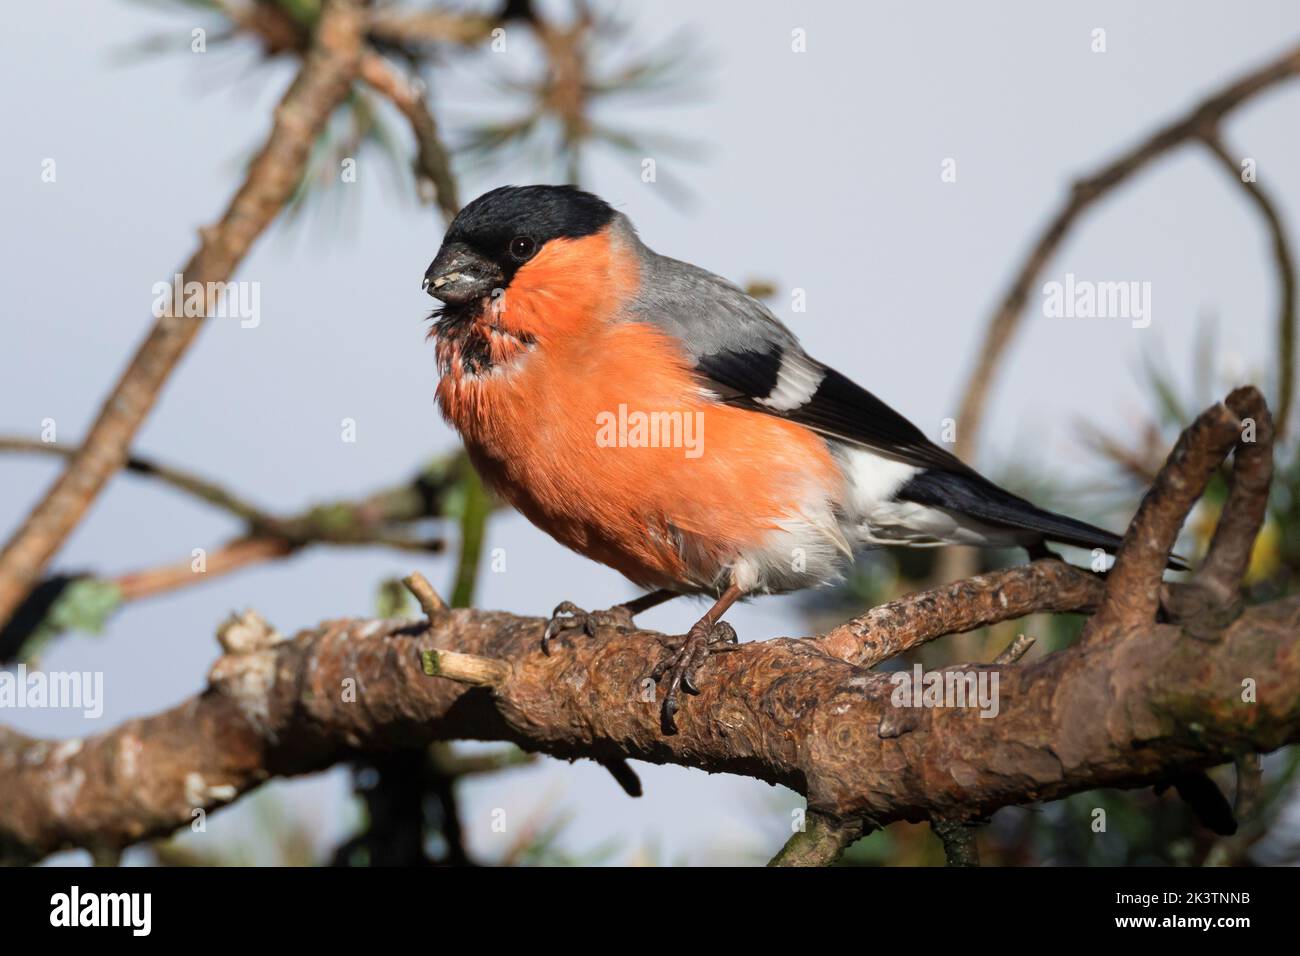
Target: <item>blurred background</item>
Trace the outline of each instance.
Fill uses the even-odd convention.
[[[966,455],[992,477],[1048,506],[1121,530],[1181,427],[1234,384],[1259,383],[1277,410],[1296,360],[1279,323],[1281,288],[1261,215],[1208,151],[1191,143],[1162,155],[1084,214],[1030,291],[1023,326],[997,370],[978,435],[963,436],[959,409],[991,313],[1071,184],[1300,38],[1300,9],[1291,3],[723,3],[420,2],[390,3],[383,52],[422,79],[463,202],[500,183],[579,182],[630,216],[651,248],[719,272],[761,296],[814,353],[862,383],[938,440],[952,419]],[[118,476],[57,558],[37,616],[0,639],[4,662],[104,673],[106,701],[97,721],[69,711],[6,711],[5,723],[36,736],[88,735],[171,706],[204,687],[219,620],[252,606],[287,634],[324,618],[409,611],[393,580],[415,569],[466,604],[542,616],[563,598],[594,609],[634,596],[619,575],[570,553],[483,494],[433,404],[436,373],[421,279],[446,227],[403,116],[360,85],[321,139],[295,199],[235,275],[260,287],[260,322],[211,319],[134,444],[137,455],[216,484],[223,494],[132,472]],[[5,149],[0,149],[0,529],[15,529],[63,464],[40,441],[53,422],[59,447],[75,447],[152,319],[153,284],[168,282],[237,187],[297,66],[318,0],[51,0],[12,6],[0,42]],[[206,831],[127,851],[128,864],[278,863],[692,864],[765,862],[785,841],[802,798],[751,780],[637,763],[646,796],[630,800],[599,765],[526,756],[498,745],[455,744],[269,786],[210,817]],[[1096,791],[1040,807],[1003,809],[979,836],[987,864],[1296,863],[1300,856],[1295,749],[1267,756],[1259,810],[1232,839],[1202,831],[1171,793]],[[729,616],[744,640],[815,633],[895,595],[1018,556],[884,552],[867,555],[844,586],[817,594],[756,599]],[[1300,81],[1253,98],[1229,116],[1223,136],[1254,168],[1284,226],[1300,223]],[[1300,460],[1289,436],[1278,448],[1278,480],[1250,576],[1255,600],[1290,592],[1300,573]],[[1150,283],[1150,321],[1045,317],[1040,286],[1065,279]],[[1079,620],[1035,618],[927,645],[918,656],[927,665],[990,657],[1021,630],[1040,637],[1030,660],[1073,639]],[[897,824],[855,845],[846,863],[941,864],[942,846],[924,825]],[[249,548],[248,514],[296,522],[293,546]],[[1181,549],[1194,555],[1212,531],[1220,485],[1192,515]],[[686,600],[647,613],[645,626],[680,633],[700,612]],[[178,574],[199,547],[213,563],[206,575]],[[1090,828],[1095,807],[1108,810],[1107,833]],[[1231,796],[1232,768],[1215,776]]]

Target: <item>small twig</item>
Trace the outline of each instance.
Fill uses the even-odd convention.
[[[269,513],[210,480],[173,466],[138,456],[129,457],[124,469],[159,481],[245,521],[249,533],[243,537],[283,539],[296,547],[317,543],[344,545],[380,545],[400,550],[424,553],[440,552],[445,545],[441,539],[414,539],[386,528],[441,516],[442,499],[447,489],[461,473],[463,457],[458,454],[439,459],[406,482],[368,494],[363,498],[315,505],[298,514],[280,516]],[[42,453],[71,458],[79,449],[21,437],[0,437],[0,451]]]
[[[99,574],[94,577],[113,581],[120,587],[120,601],[135,600],[198,584],[257,563],[284,558],[316,543],[337,546],[381,546],[418,554],[440,553],[446,545],[441,538],[415,539],[398,529],[434,517],[441,517],[446,493],[467,466],[459,454],[435,461],[407,481],[357,499],[315,505],[298,514],[283,517],[269,514],[204,478],[152,460],[135,457],[128,460],[127,469],[155,479],[246,520],[248,526],[245,534],[208,552],[204,574],[194,571],[191,558],[164,566],[114,576]],[[48,575],[19,607],[6,627],[0,629],[0,664],[27,646],[33,629],[40,626],[49,611],[49,598],[70,580],[91,575]],[[75,450],[24,438],[0,438],[0,451],[39,452],[70,456]]]
[[[179,468],[163,464],[140,456],[130,455],[123,466],[126,471],[153,478],[176,489],[238,517],[253,527],[272,524],[274,519],[266,512],[213,482]],[[52,455],[72,459],[82,452],[81,446],[48,443],[18,436],[2,436],[0,440],[0,452],[14,452]]]
[[[832,865],[848,846],[866,834],[868,828],[860,821],[846,821],[809,809],[805,813],[804,828],[794,833],[780,850],[767,864],[772,867],[819,867]]]
[[[430,185],[433,190],[433,196],[448,224],[456,215],[460,207],[449,154],[442,141],[435,118],[429,108],[422,89],[377,54],[369,53],[362,58],[361,77],[397,108],[407,120],[417,144],[417,155],[413,165],[417,179]]]
[[[283,539],[271,537],[235,539],[213,550],[207,555],[203,572],[196,572],[190,559],[162,567],[124,574],[114,578],[123,601],[138,600],[185,587],[201,581],[209,580],[253,565],[283,557],[296,550],[295,545]]]
[[[931,822],[931,829],[943,842],[947,866],[952,867],[979,867],[978,845],[976,839],[976,825],[963,821],[938,819]]]
[[[1016,331],[1023,322],[1025,305],[1040,275],[1083,213],[1131,176],[1165,153],[1216,128],[1224,116],[1261,92],[1300,73],[1300,48],[1293,48],[1284,55],[1252,71],[1206,99],[1181,118],[1158,130],[1090,177],[1078,181],[1020,265],[988,323],[977,363],[966,384],[957,420],[960,424],[955,452],[968,459],[974,449],[994,377]]]
[[[638,798],[643,795],[642,785],[639,777],[624,758],[608,758],[597,761],[609,771],[628,796]]]
[[[1276,433],[1279,438],[1284,435],[1294,397],[1295,373],[1297,358],[1297,284],[1294,258],[1283,221],[1277,210],[1276,202],[1258,182],[1244,180],[1238,161],[1214,131],[1202,137],[1204,144],[1232,179],[1239,185],[1262,216],[1271,236],[1275,270],[1279,286],[1279,299],[1276,329],[1277,347],[1278,392],[1276,406]]]
[[[1017,636],[1003,651],[994,658],[993,663],[997,665],[1008,665],[1018,662],[1033,646],[1036,642],[1036,638],[1022,633]]]
[[[425,675],[442,677],[469,685],[499,687],[509,676],[512,667],[503,660],[444,650],[422,650],[421,655],[422,669]]]
[[[414,572],[401,580],[407,589],[416,599],[431,623],[448,611],[449,607],[426,578],[420,572]]]
[[[439,43],[473,46],[486,39],[498,22],[497,18],[438,10],[411,10],[388,8],[375,11],[370,17],[368,32],[370,36],[385,43],[416,47]]]

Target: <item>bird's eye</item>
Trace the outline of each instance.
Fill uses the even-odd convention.
[[[511,240],[509,248],[511,256],[521,262],[525,261],[533,256],[536,250],[536,244],[532,238],[525,236],[518,236]]]

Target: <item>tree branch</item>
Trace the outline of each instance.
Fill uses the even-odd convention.
[[[1276,432],[1278,437],[1284,435],[1294,398],[1297,331],[1296,270],[1290,242],[1275,202],[1257,181],[1248,181],[1243,178],[1241,167],[1216,132],[1202,137],[1206,147],[1229,175],[1243,190],[1263,218],[1269,232],[1279,288],[1278,315],[1276,325],[1278,390]]]
[[[879,606],[811,641],[818,650],[843,661],[869,668],[935,638],[960,633],[1038,613],[1091,613],[1099,603],[1104,589],[1103,578],[1057,560],[1044,560],[1028,565],[1001,570],[908,595],[886,605]]]
[[[796,831],[767,865],[773,867],[813,867],[828,866],[835,862],[846,848],[865,834],[865,829],[861,822],[839,820],[833,817],[810,810],[806,813],[804,829]]]
[[[1207,409],[1183,432],[1129,526],[1107,580],[1103,607],[1084,630],[1083,640],[1140,628],[1154,620],[1160,603],[1163,570],[1186,517],[1229,451],[1237,447],[1232,491],[1206,562],[1192,583],[1213,589],[1215,603],[1222,604],[1235,597],[1265,512],[1272,465],[1272,429],[1268,410],[1259,391],[1249,387],[1234,390],[1224,402]],[[1249,418],[1255,423],[1248,433],[1245,420]]]
[[[441,538],[417,538],[409,528],[428,518],[444,517],[445,496],[456,486],[464,486],[471,477],[476,489],[480,484],[463,453],[434,460],[407,481],[355,499],[318,504],[296,514],[283,516],[270,514],[211,481],[177,468],[134,456],[128,459],[127,470],[151,477],[244,520],[244,534],[208,552],[202,574],[195,571],[191,557],[166,565],[117,575],[61,574],[47,576],[0,630],[0,663],[22,658],[30,651],[34,633],[43,626],[67,587],[91,577],[116,584],[120,602],[135,600],[204,582],[258,563],[285,558],[311,545],[356,546],[376,545],[426,555],[443,550]],[[72,457],[76,449],[23,438],[0,438],[0,451],[37,452]],[[469,491],[467,500],[488,511],[500,504],[480,491]],[[483,517],[473,512],[476,522]]]
[[[1144,581],[1151,553],[1166,553],[1198,478],[1212,463],[1209,449],[1231,447],[1239,411],[1263,406],[1255,390],[1238,390],[1189,427],[1131,527],[1087,639],[1026,666],[1013,662],[1027,647],[1018,639],[993,665],[967,665],[995,686],[996,716],[985,720],[967,707],[913,708],[896,700],[896,682],[855,663],[880,661],[923,640],[1040,610],[1089,608],[1096,601],[1097,578],[1051,561],[907,596],[823,637],[748,643],[706,661],[699,692],[678,717],[678,734],[663,735],[650,672],[661,638],[652,632],[606,630],[547,657],[540,651],[543,620],[432,606],[430,621],[345,620],[328,622],[286,641],[251,612],[226,623],[207,691],[175,708],[86,740],[47,742],[0,729],[0,851],[28,861],[70,845],[108,851],[167,832],[273,778],[317,771],[343,760],[453,739],[503,740],[563,758],[588,757],[608,766],[630,758],[740,774],[789,787],[807,796],[810,824],[773,862],[830,862],[853,836],[896,820],[981,820],[1002,806],[1048,800],[1092,788],[1141,786],[1300,740],[1300,595],[1247,609],[1203,636],[1187,621],[1135,620],[1130,590]],[[971,861],[970,846],[949,840],[950,859]],[[1244,499],[1234,523],[1253,516]]]
[[[200,247],[181,272],[187,282],[224,283],[297,188],[316,137],[347,94],[359,67],[364,19],[356,0],[327,0],[315,39],[299,74],[277,108],[271,134],[223,216],[214,226],[202,230]],[[0,626],[6,621],[40,579],[42,571],[109,480],[126,461],[130,444],[164,386],[204,323],[204,318],[169,313],[160,316],[105,402],[84,443],[44,497],[0,553]],[[215,304],[205,298],[205,312]]]
[[[787,786],[808,796],[810,810],[878,826],[894,821],[990,814],[1001,806],[1051,799],[1087,789],[1149,785],[1187,767],[1206,767],[1300,739],[1300,597],[1245,611],[1213,646],[1189,638],[1175,625],[1151,625],[1138,641],[1111,642],[1093,653],[1078,645],[1023,668],[985,667],[1001,676],[999,717],[979,720],[968,711],[925,709],[906,733],[882,739],[876,730],[893,708],[891,680],[818,653],[805,641],[782,639],[749,644],[710,659],[701,691],[679,715],[677,736],[663,736],[652,694],[639,694],[659,641],[651,632],[606,633],[549,658],[538,651],[544,621],[490,612],[454,610],[440,626],[368,620],[330,622],[281,644],[220,657],[206,692],[170,710],[83,741],[43,742],[0,728],[0,844],[13,856],[33,860],[64,847],[122,846],[187,825],[196,808],[218,808],[273,777],[315,772],[352,757],[451,739],[503,740],[563,758],[636,759],[736,773]],[[510,662],[510,675],[487,689],[422,673],[421,652],[448,649]],[[1241,703],[1241,681],[1257,680],[1258,704]]]
[[[212,481],[179,468],[163,464],[141,456],[129,455],[123,464],[123,470],[155,479],[196,499],[223,510],[253,526],[270,523],[273,519],[261,509]],[[16,436],[0,436],[0,451],[50,455],[73,461],[82,451],[82,446],[71,446]]]
[[[1188,141],[1202,139],[1218,129],[1224,117],[1263,91],[1300,74],[1300,47],[1294,47],[1276,60],[1250,72],[1200,103],[1184,116],[1157,131],[1094,174],[1076,182],[1069,195],[1025,257],[989,321],[976,365],[966,384],[957,419],[960,425],[955,452],[967,460],[974,450],[990,390],[999,365],[1024,316],[1024,306],[1039,276],[1084,212],[1155,159]]]
[[[422,195],[430,191],[448,225],[454,219],[460,207],[455,178],[452,173],[450,156],[442,141],[436,120],[430,110],[420,81],[407,78],[378,54],[368,53],[361,60],[361,75],[365,82],[389,100],[406,118],[416,142],[417,152],[413,167]]]

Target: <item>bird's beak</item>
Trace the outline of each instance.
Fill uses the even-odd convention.
[[[451,242],[443,245],[436,257],[426,271],[422,287],[429,295],[449,304],[462,304],[491,295],[493,290],[504,286],[504,274],[498,265],[463,243]]]

